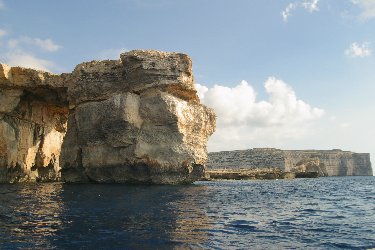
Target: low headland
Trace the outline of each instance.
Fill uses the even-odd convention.
[[[209,153],[206,172],[205,180],[226,179],[242,180],[247,179],[281,179],[304,178],[311,178],[331,176],[373,176],[369,153],[356,153],[337,149],[331,150],[283,150],[272,148],[253,148],[255,149],[215,152]]]

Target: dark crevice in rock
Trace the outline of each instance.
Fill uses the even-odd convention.
[[[18,181],[52,181],[58,179],[61,173],[62,181],[73,182],[117,182],[170,184],[191,183],[201,177],[207,156],[206,146],[208,138],[215,130],[215,113],[201,104],[195,90],[191,59],[185,54],[137,50],[122,54],[119,60],[93,61],[77,65],[72,73],[57,75],[35,70],[0,65],[0,92],[0,100],[6,104],[1,108],[0,129],[0,169],[10,166],[17,167],[13,174],[21,176]]]

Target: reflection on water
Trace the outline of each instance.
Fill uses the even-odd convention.
[[[200,245],[201,244],[209,240],[208,233],[207,233],[211,228],[212,223],[209,219],[206,213],[206,207],[202,203],[202,199],[208,195],[207,191],[208,187],[206,186],[197,186],[193,187],[186,187],[180,190],[179,193],[180,199],[175,199],[166,205],[173,211],[175,216],[174,227],[169,233],[171,241],[176,242],[180,242]]]
[[[72,242],[66,242],[66,247],[71,246],[72,243],[92,247],[96,247],[99,241],[102,246],[110,248],[120,248],[125,246],[132,248],[139,248],[159,246],[167,247],[178,246],[186,244],[200,244],[207,240],[206,231],[209,224],[204,208],[197,201],[201,194],[205,195],[207,187],[203,186],[135,186],[113,185],[64,185],[63,198],[65,218],[71,222],[60,236],[65,237],[68,231]]]
[[[29,248],[49,248],[67,249],[74,248],[104,249],[193,248],[259,248],[263,249],[276,248],[302,248],[307,249],[356,248],[364,249],[375,247],[375,177],[357,177],[355,178],[328,178],[305,180],[201,182],[194,185],[182,186],[138,186],[116,185],[70,185],[57,183],[37,184],[0,185],[0,249]]]
[[[137,186],[115,185],[70,185],[58,183],[48,184],[0,185],[0,247],[52,248],[56,247],[68,248],[76,246],[84,246],[90,248],[95,248],[99,245],[105,248],[119,248],[123,247],[138,248],[159,246],[165,248],[180,246],[200,245],[208,240],[207,231],[210,227],[210,223],[200,199],[209,187],[196,185],[184,186]]]
[[[62,189],[62,184],[56,183],[54,184],[25,184],[0,186],[0,237],[1,235],[0,244],[11,241],[15,242],[17,246],[27,247],[52,247],[47,238],[55,236],[57,231],[62,229],[63,223],[60,218],[62,206],[60,194]]]

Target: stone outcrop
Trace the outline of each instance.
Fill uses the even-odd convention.
[[[1,104],[0,117],[0,182],[25,181],[52,181],[60,178],[68,182],[121,182],[169,184],[194,182],[204,174],[204,164],[207,158],[206,143],[215,128],[215,115],[213,111],[200,104],[194,85],[191,60],[186,54],[136,50],[122,54],[120,60],[95,61],[79,64],[71,74],[53,75],[49,73],[27,69],[9,67],[2,65],[3,70],[0,74],[0,100]]]
[[[312,158],[308,158],[303,156],[302,159],[290,167],[291,168],[293,172],[302,173],[310,172],[314,172],[318,174],[318,176],[327,176],[329,175],[327,170],[325,164],[321,162],[320,158],[316,156]]]
[[[205,181],[220,180],[259,180],[259,179],[263,180],[268,179],[266,180],[275,179],[292,179],[296,178],[296,173],[286,172],[283,171],[279,168],[248,168],[246,169],[212,169],[206,170],[206,176],[201,179]]]
[[[337,150],[283,150],[271,148],[254,148],[256,149],[229,151],[215,152],[209,153],[209,158],[206,165],[208,170],[223,169],[255,169],[278,168],[284,172],[301,173],[317,173],[321,176],[372,176],[373,174],[370,159],[370,155],[366,153],[355,153],[347,151]]]
[[[41,181],[54,181],[59,179],[61,145],[67,129],[66,124],[68,116],[68,108],[66,92],[66,88],[58,84],[49,83],[47,81],[56,77],[49,73],[16,67],[10,67],[6,65],[0,64],[0,178],[0,182]]]

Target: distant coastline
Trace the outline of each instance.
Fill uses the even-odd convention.
[[[307,178],[330,176],[372,176],[373,174],[369,153],[356,153],[348,151],[343,151],[339,149],[327,150],[284,150],[273,148],[253,148],[255,149],[228,151],[214,152],[208,153],[208,160],[206,166],[206,175],[207,179],[274,179]]]

